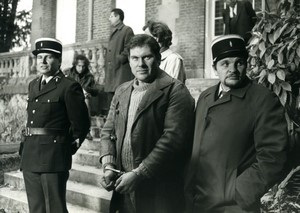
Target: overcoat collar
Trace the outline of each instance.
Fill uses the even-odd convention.
[[[33,98],[36,98],[47,93],[48,93],[53,90],[57,88],[57,85],[64,76],[64,75],[60,70],[44,87],[41,91],[39,88],[40,86],[40,82],[42,78],[42,76],[36,79],[36,81],[33,86],[34,95],[35,97]]]
[[[120,30],[125,26],[123,22],[121,22],[116,26],[114,27],[112,33],[111,34],[111,38],[116,32],[116,31]]]
[[[251,82],[247,77],[240,88],[232,88],[228,93],[228,94],[221,98],[216,100],[216,97],[219,90],[220,83],[214,86],[207,90],[207,92],[205,95],[205,102],[207,103],[208,107],[208,108],[225,103],[231,101],[231,96],[235,96],[239,98],[243,98],[245,95],[247,91],[250,86]]]

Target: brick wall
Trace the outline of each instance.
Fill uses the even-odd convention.
[[[115,1],[107,0],[100,0],[98,1],[94,1],[93,22],[93,39],[98,39],[106,41],[109,37],[111,29],[109,20],[108,19],[110,15],[111,11],[115,6]]]
[[[88,40],[88,22],[89,4],[88,6],[89,1],[85,0],[77,0],[77,4],[76,19],[76,42],[83,42]]]
[[[178,38],[178,51],[182,56],[184,58],[186,71],[188,78],[203,77],[204,75],[204,64],[205,42],[205,1],[193,0],[179,0],[180,8],[179,17],[176,21],[176,31]]]
[[[186,72],[188,78],[203,77],[204,75],[204,65],[205,35],[205,1],[193,0],[176,0],[179,4],[179,15],[175,21],[175,30],[172,34],[176,34],[178,40],[176,46],[172,48],[175,49],[184,59]],[[167,14],[160,14],[160,12],[165,10],[160,10],[160,6],[162,8],[166,6],[176,7],[173,1],[155,0],[146,0],[146,21],[151,20],[163,21],[169,25],[170,20]],[[159,16],[161,20],[157,20]]]
[[[100,40],[107,41],[110,34],[110,24],[108,19],[110,14],[111,9],[115,7],[115,0],[96,0],[98,1],[93,1],[93,13],[92,36],[92,40]],[[76,42],[84,42],[88,40],[88,31],[89,5],[89,1],[85,0],[77,0],[77,4],[76,37]]]
[[[157,19],[158,11],[158,6],[162,4],[162,0],[146,0],[146,23],[149,20],[155,20]]]

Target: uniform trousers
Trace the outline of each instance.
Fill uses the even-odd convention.
[[[24,171],[23,172],[24,179],[29,208],[29,213],[68,213],[66,205],[66,185],[69,175],[69,171],[52,173],[44,173]]]

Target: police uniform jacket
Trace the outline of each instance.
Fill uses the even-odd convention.
[[[210,88],[202,93],[198,101],[196,112],[196,117],[193,150],[190,164],[187,172],[186,189],[188,213],[194,213],[198,212],[205,213],[211,212],[218,213],[227,213],[260,212],[260,199],[267,191],[271,187],[284,176],[284,169],[287,157],[287,128],[283,109],[277,96],[264,87],[247,79],[241,88],[232,89],[223,97],[219,99],[216,98],[218,91],[219,85]]]
[[[25,137],[23,150],[21,154],[21,167],[24,171],[39,172],[55,172],[66,171],[71,169],[72,155],[77,150],[76,145],[72,145],[73,140],[79,138],[82,143],[90,128],[90,121],[82,89],[79,83],[70,78],[65,77],[61,71],[55,76],[40,90],[39,87],[41,79],[38,78],[30,82],[29,87],[27,113],[28,113],[27,128],[34,128],[55,129],[53,134],[41,135],[30,134]]]

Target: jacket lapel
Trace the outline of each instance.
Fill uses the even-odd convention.
[[[237,9],[236,20],[238,20],[241,12],[241,3],[237,1]]]
[[[164,94],[165,93],[161,90],[164,88],[174,82],[173,81],[172,79],[167,77],[167,76],[164,72],[160,71],[158,78],[154,80],[150,87],[143,98],[142,99],[136,112],[133,124],[134,124],[142,113],[156,100]]]
[[[124,122],[126,122],[127,121],[128,113],[129,106],[130,100],[132,89],[133,81],[121,92],[121,93],[118,99],[119,101],[119,109],[118,109],[120,114],[123,118]]]
[[[41,79],[42,78],[40,78],[36,89],[36,84],[35,87],[35,91],[38,91],[38,94],[37,92],[36,97],[38,97],[47,93],[48,93],[53,90],[57,88],[57,85],[56,85],[63,76],[64,76],[62,72],[60,70],[59,73],[52,78],[43,88],[42,90],[39,90],[39,83]]]
[[[251,82],[247,77],[243,83],[242,83],[241,87],[235,89],[233,88],[229,91],[227,95],[223,96],[223,97],[216,100],[216,95],[218,91],[220,83],[217,85],[211,88],[210,90],[205,97],[206,103],[208,103],[208,109],[215,106],[226,103],[231,101],[233,95],[234,96],[241,98],[243,98],[245,95],[251,83]]]

